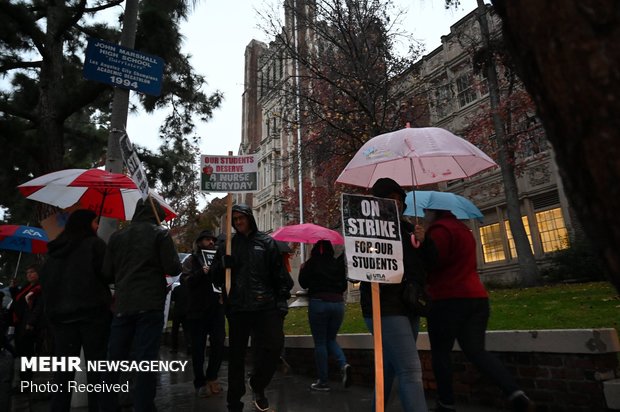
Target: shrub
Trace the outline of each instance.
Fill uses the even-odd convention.
[[[590,241],[582,234],[577,234],[570,240],[568,248],[556,251],[549,255],[550,267],[544,270],[544,275],[551,280],[558,281],[574,280],[581,281],[596,281],[605,280],[602,262]]]

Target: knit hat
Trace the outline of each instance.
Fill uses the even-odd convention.
[[[213,233],[211,230],[202,230],[204,231],[200,232],[196,240],[196,242],[198,242],[202,239],[204,238],[208,238],[213,239],[214,243],[217,239],[217,238]]]
[[[380,178],[373,185],[371,190],[373,195],[377,197],[384,198],[388,197],[391,193],[396,193],[401,196],[403,203],[406,197],[406,192],[402,188],[397,182],[390,178]]]

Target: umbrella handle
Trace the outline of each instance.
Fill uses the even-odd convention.
[[[421,244],[416,238],[414,233],[411,233],[411,235],[410,240],[413,247],[415,249],[419,248]]]

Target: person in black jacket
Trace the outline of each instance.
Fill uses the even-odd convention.
[[[176,249],[169,231],[158,225],[155,210],[161,221],[165,216],[164,209],[154,200],[154,207],[140,199],[137,203],[134,215],[130,224],[124,228],[112,234],[108,244],[104,261],[104,271],[107,281],[115,284],[115,291],[113,308],[114,316],[111,327],[108,352],[108,360],[129,360],[130,350],[136,362],[157,360],[164,322],[164,309],[167,290],[166,274],[176,277],[182,270]],[[136,372],[133,396],[133,404],[135,412],[151,412],[155,410],[154,400],[156,393],[156,374],[152,372]],[[112,393],[106,404],[106,410],[117,411],[117,393]],[[110,372],[106,377],[106,383],[117,383],[119,378],[118,373]]]
[[[229,361],[227,403],[229,411],[240,412],[244,409],[241,399],[245,392],[245,358],[249,337],[253,337],[252,341],[255,363],[249,384],[252,389],[255,409],[259,411],[268,411],[269,404],[264,392],[276,371],[284,341],[283,322],[288,310],[287,301],[290,297],[293,280],[285,269],[282,257],[275,240],[268,235],[259,231],[250,208],[245,205],[235,205],[232,209],[232,225],[236,232],[231,239],[232,255],[225,255],[225,244],[219,247],[211,267],[216,285],[222,287],[226,314],[229,325]],[[225,288],[225,276],[226,268],[231,268],[231,287],[229,293]]]
[[[188,308],[186,316],[190,332],[192,344],[192,363],[194,375],[194,386],[199,396],[204,397],[221,393],[222,388],[218,381],[218,374],[222,363],[225,338],[225,322],[224,309],[221,297],[221,292],[214,287],[210,270],[215,252],[215,244],[216,238],[210,230],[204,230],[198,236],[194,244],[194,250],[191,256],[184,261],[184,272],[187,276],[186,283],[188,290]],[[210,343],[209,358],[206,374],[204,368],[205,354],[207,335]]]
[[[22,357],[29,357],[40,355],[44,332],[43,306],[41,296],[41,287],[39,279],[39,275],[40,269],[38,264],[32,264],[26,267],[26,276],[27,284],[21,287],[17,286],[17,279],[12,279],[9,290],[13,301],[10,308],[11,322],[15,329],[14,336],[14,345],[17,356]],[[30,370],[21,370],[19,375],[21,381],[31,381],[34,373]]]
[[[351,366],[347,362],[345,355],[335,339],[344,318],[345,309],[343,294],[347,287],[345,264],[344,259],[334,258],[334,248],[329,240],[321,240],[316,243],[311,252],[311,257],[305,262],[300,271],[298,280],[302,288],[308,289],[309,299],[308,317],[315,348],[314,352],[316,365],[318,373],[318,380],[311,384],[311,389],[319,391],[329,391],[330,387],[328,383],[328,354],[333,354],[340,368],[343,386],[348,387],[350,383]]]
[[[413,225],[401,219],[400,223],[403,252],[404,275],[401,284],[385,283],[380,284],[380,305],[382,328],[384,379],[384,401],[388,402],[394,378],[398,378],[399,394],[402,410],[406,412],[424,412],[428,411],[423,387],[421,363],[416,347],[416,339],[419,322],[419,317],[412,313],[403,301],[403,291],[407,282],[416,282],[421,285],[425,285],[426,271],[437,261],[437,250],[431,239],[425,236],[424,228],[420,225]],[[372,187],[372,194],[377,197],[395,199],[400,215],[404,211],[406,193],[392,178],[379,178]],[[369,330],[373,333],[371,286],[370,282],[360,282],[360,298],[362,313]],[[420,243],[418,248],[414,247],[411,238],[413,233]]]
[[[51,325],[54,338],[54,355],[79,357],[83,347],[85,360],[105,360],[106,356],[111,314],[110,310],[111,294],[108,286],[103,277],[102,270],[106,247],[105,242],[95,234],[98,226],[96,213],[85,209],[78,209],[71,214],[63,231],[57,238],[48,244],[48,256],[41,272],[41,282],[45,313]],[[71,394],[67,382],[74,379],[74,371],[57,371],[54,376],[54,382],[66,390],[55,392],[52,396],[50,411],[69,411],[71,407]],[[99,411],[101,400],[97,392],[91,391],[88,395],[89,412]],[[88,384],[101,383],[101,375],[95,371],[87,371]]]
[[[180,326],[183,330],[184,341],[187,349],[186,352],[188,356],[192,354],[189,328],[187,320],[187,316],[189,301],[189,292],[186,280],[187,276],[181,275],[179,281],[179,285],[173,288],[171,294],[171,315],[172,323],[170,335],[171,345],[170,353],[175,355],[178,351],[179,335]]]

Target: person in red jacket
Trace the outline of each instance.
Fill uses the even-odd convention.
[[[481,373],[488,377],[500,387],[514,411],[527,411],[534,410],[534,405],[519,387],[511,374],[497,358],[485,350],[485,335],[490,312],[488,294],[478,275],[476,257],[476,243],[470,229],[450,212],[441,210],[425,210],[425,220],[429,224],[426,235],[434,241],[439,255],[437,263],[429,272],[427,281],[429,294],[433,300],[428,320],[428,332],[431,345],[432,367],[436,379],[438,399],[436,411],[456,411],[452,382],[452,366],[450,358],[455,339],[465,355]]]

